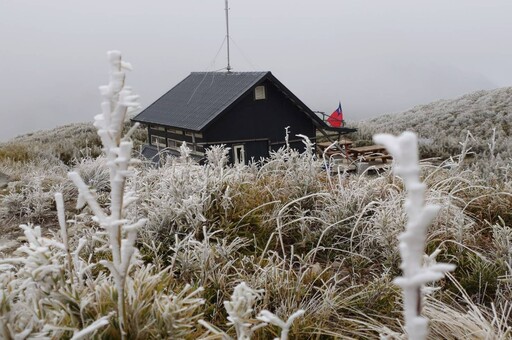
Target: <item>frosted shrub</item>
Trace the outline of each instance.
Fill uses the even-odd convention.
[[[3,260],[5,264],[0,271],[0,281],[2,296],[0,312],[0,328],[2,337],[6,339],[23,338],[31,334],[35,335],[46,336],[53,332],[47,328],[48,324],[58,325],[68,314],[58,305],[62,292],[67,291],[65,259],[65,246],[61,243],[49,238],[43,237],[39,226],[21,225],[28,242],[17,249],[15,255],[20,256]],[[54,335],[63,333],[58,331]]]
[[[11,182],[8,187],[7,194],[1,198],[4,206],[6,207],[6,212],[7,216],[0,216],[7,219],[8,218],[17,217],[26,221],[35,222],[39,222],[53,215],[52,211],[54,206],[53,197],[55,192],[68,189],[69,187],[64,178],[65,172],[65,167],[59,166],[51,166],[50,168],[44,169],[40,166],[33,164],[27,164],[18,181]]]
[[[32,284],[25,281],[21,289],[28,288],[33,288],[24,293],[29,295],[41,293],[48,294],[57,286],[56,281],[63,277],[62,273],[63,269],[61,265],[63,262],[63,252],[52,252],[50,248],[56,247],[60,250],[64,250],[64,245],[51,239],[43,237],[41,233],[41,226],[34,227],[30,225],[21,225],[28,243],[18,248],[16,252],[25,256],[18,259],[24,265],[22,269],[18,270],[19,277],[28,277],[32,280]]]
[[[310,140],[305,136],[299,135],[302,139],[305,146],[305,152],[301,153],[294,149],[286,145],[275,151],[270,153],[270,158],[264,163],[259,172],[258,176],[272,176],[279,177],[281,181],[287,185],[286,190],[294,190],[290,196],[301,197],[315,191],[318,188],[320,171],[323,165],[322,161],[316,159],[313,152],[314,147]],[[276,192],[276,196],[279,196],[279,192]]]
[[[142,231],[143,241],[147,243],[154,241],[163,243],[167,245],[174,243],[174,235],[178,234],[181,239],[184,235],[191,234],[201,235],[203,226],[216,229],[223,223],[231,219],[230,214],[235,207],[232,201],[234,193],[232,189],[245,182],[249,182],[255,177],[246,171],[247,167],[243,166],[231,167],[227,166],[228,156],[227,149],[220,147],[212,147],[207,153],[207,164],[203,166],[197,164],[188,159],[185,151],[185,157],[175,158],[170,158],[158,168],[139,168],[140,176],[134,176],[128,183],[129,190],[137,190],[141,202],[129,209],[129,217],[143,217],[148,219],[147,227]]]
[[[217,172],[222,172],[225,168],[229,160],[229,149],[222,146],[215,145],[211,147],[206,150],[206,157],[209,170],[210,169]]]
[[[375,257],[377,252],[384,260],[384,264],[390,267],[394,264],[397,257],[398,235],[402,231],[402,227],[405,223],[406,217],[403,211],[403,201],[405,193],[394,190],[388,190],[387,195],[382,200],[376,201],[372,207],[367,210],[371,212],[371,216],[363,221],[364,232],[361,238],[359,252],[368,256]]]
[[[95,190],[96,193],[105,192],[110,191],[109,170],[108,166],[107,161],[104,156],[100,156],[96,158],[83,158],[74,165],[74,171],[78,172],[80,176],[87,185]]]
[[[170,247],[172,251],[172,255],[170,255],[170,261],[175,272],[179,273],[180,277],[187,281],[196,282],[201,285],[207,287],[211,285],[218,286],[223,286],[230,278],[237,253],[249,243],[241,238],[236,238],[232,241],[216,236],[222,231],[210,232],[204,227],[202,231],[201,241],[197,240],[192,234],[182,238],[175,234],[175,240]]]
[[[281,329],[281,335],[278,339],[283,340],[287,340],[292,325],[294,321],[305,313],[303,310],[299,310],[294,313],[285,321],[282,320],[274,314],[266,310],[262,310],[257,318],[260,320],[278,327]]]
[[[148,224],[142,234],[144,241],[173,242],[175,233],[181,236],[200,230],[206,220],[205,213],[212,188],[208,183],[213,183],[217,177],[213,172],[210,180],[202,166],[192,164],[188,165],[174,161],[170,161],[156,169],[142,169],[145,175],[132,179],[129,184],[131,188],[137,188],[140,198],[140,204],[130,210],[130,215],[137,216],[143,216],[148,219]]]

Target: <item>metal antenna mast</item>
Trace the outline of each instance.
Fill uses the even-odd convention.
[[[227,72],[229,72],[231,71],[230,60],[230,46],[229,27],[229,13],[228,0],[225,0],[225,4],[226,20],[226,27],[227,35],[226,33],[227,47]]]

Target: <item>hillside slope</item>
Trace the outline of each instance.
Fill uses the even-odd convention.
[[[75,123],[62,126],[49,130],[43,130],[19,136],[4,143],[0,143],[0,169],[3,161],[31,161],[43,159],[47,161],[63,162],[69,164],[85,156],[96,157],[101,154],[101,143],[96,130],[92,123]],[[146,130],[141,128],[134,133],[133,138],[136,149],[146,141]],[[125,125],[125,129],[129,129],[131,125],[128,121]]]
[[[363,139],[370,139],[372,134],[379,132],[397,134],[407,130],[418,133],[424,145],[429,146],[433,150],[441,151],[445,155],[451,155],[460,149],[460,142],[464,141],[468,130],[474,138],[469,141],[473,151],[481,153],[489,151],[488,145],[493,135],[493,129],[496,128],[496,144],[495,153],[509,153],[512,131],[512,86],[488,91],[477,91],[452,100],[440,100],[424,105],[419,105],[405,112],[383,115],[356,125],[360,129],[359,136]]]

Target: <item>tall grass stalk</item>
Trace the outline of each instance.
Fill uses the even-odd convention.
[[[110,170],[110,214],[104,212],[87,186],[77,172],[70,172],[68,176],[72,180],[79,190],[78,206],[86,202],[93,211],[96,222],[107,231],[112,255],[112,261],[104,260],[100,262],[110,270],[114,278],[118,294],[118,313],[119,323],[122,339],[126,338],[125,324],[126,316],[126,305],[125,286],[129,268],[133,257],[136,252],[135,243],[138,229],[146,223],[146,219],[140,219],[131,225],[125,218],[124,208],[137,200],[133,192],[125,192],[126,179],[131,175],[129,167],[133,162],[131,155],[133,144],[126,138],[122,139],[122,130],[127,113],[130,108],[138,107],[137,96],[132,94],[130,89],[125,86],[125,70],[131,69],[131,65],[122,61],[120,51],[109,51],[108,56],[110,64],[110,81],[108,85],[99,87],[103,97],[102,106],[102,113],[96,116],[94,125],[97,129],[107,158],[107,164]]]
[[[395,279],[395,283],[403,289],[405,328],[409,339],[416,340],[426,339],[428,332],[428,320],[421,316],[422,304],[422,289],[424,284],[444,278],[445,273],[455,269],[455,265],[440,263],[434,263],[429,266],[423,266],[423,260],[427,233],[427,228],[438,214],[440,206],[425,204],[425,194],[426,188],[425,184],[421,183],[419,175],[420,171],[417,143],[417,136],[410,132],[405,132],[398,137],[384,134],[374,135],[374,141],[384,145],[393,157],[395,174],[402,177],[407,191],[405,206],[408,219],[405,231],[399,237],[400,242],[399,247],[402,260],[401,268],[403,272],[403,276]]]

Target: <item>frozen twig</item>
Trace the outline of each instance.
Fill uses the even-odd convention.
[[[224,301],[224,306],[228,314],[228,325],[233,325],[237,335],[236,339],[246,340],[250,339],[255,330],[256,330],[267,325],[266,323],[258,323],[258,321],[251,316],[254,314],[254,305],[261,297],[264,291],[262,290],[255,290],[249,287],[245,282],[242,282],[236,286],[230,300],[228,301]],[[230,336],[221,330],[203,320],[199,320],[199,323],[209,330],[211,332],[222,337],[222,339],[233,339]]]
[[[277,326],[281,328],[281,336],[277,340],[287,340],[290,329],[295,319],[303,315],[306,312],[303,310],[299,310],[295,312],[288,318],[286,322],[282,320],[274,314],[266,310],[262,310],[257,318],[262,321]]]
[[[294,320],[304,314],[304,310],[299,310],[292,314],[286,322],[282,320],[274,314],[266,310],[261,311],[255,319],[253,318],[255,303],[263,297],[264,289],[255,290],[248,286],[245,282],[240,282],[235,288],[230,300],[224,302],[224,306],[228,314],[228,325],[233,325],[237,335],[236,339],[241,340],[250,340],[255,331],[270,324],[280,327],[282,331],[279,339],[283,340],[287,340],[291,326]],[[223,331],[203,320],[198,321],[203,326],[210,332],[226,340],[234,339]]]
[[[79,331],[74,333],[72,338],[70,339],[73,340],[77,340],[89,338],[91,337],[91,335],[99,329],[109,324],[109,320],[111,316],[111,314],[108,315],[103,317],[97,320],[85,328]]]
[[[57,210],[58,219],[60,227],[61,235],[63,244],[65,249],[69,273],[72,275],[73,271],[72,264],[72,260],[71,253],[69,247],[69,243],[67,230],[67,226],[65,218],[65,211],[63,197],[61,193],[56,193],[55,198]]]
[[[403,291],[405,327],[409,339],[426,339],[428,332],[428,320],[421,316],[422,304],[422,288],[424,284],[441,279],[445,273],[454,269],[455,265],[440,263],[435,263],[429,266],[423,266],[423,259],[425,247],[427,229],[439,211],[440,206],[425,204],[425,184],[421,183],[419,175],[420,170],[416,134],[409,132],[405,132],[398,137],[385,134],[374,135],[374,141],[385,146],[393,157],[395,174],[402,177],[407,191],[405,206],[408,219],[405,231],[399,237],[400,242],[399,247],[402,260],[401,268],[404,275],[395,279],[395,283],[401,287]]]
[[[253,313],[256,301],[260,299],[263,292],[263,290],[255,290],[249,287],[243,282],[236,286],[230,300],[228,301],[224,301],[224,306],[228,314],[229,325],[234,325],[238,339],[249,339],[254,331],[252,322],[250,320]]]
[[[121,137],[125,118],[130,108],[138,107],[137,101],[138,97],[132,94],[130,89],[125,86],[125,70],[131,70],[131,64],[122,61],[120,51],[109,51],[108,56],[110,63],[110,81],[108,85],[99,87],[103,100],[101,105],[102,113],[96,116],[94,125],[97,129],[102,142],[110,173],[111,192],[110,197],[110,214],[105,213],[88,187],[77,172],[69,172],[69,177],[79,189],[79,206],[86,202],[93,212],[95,220],[107,231],[112,255],[112,261],[100,261],[112,272],[118,293],[118,316],[122,339],[126,338],[125,324],[126,316],[125,295],[124,291],[129,268],[136,250],[135,244],[137,235],[137,230],[147,222],[143,218],[130,225],[124,218],[124,208],[137,199],[132,192],[125,193],[126,178],[133,174],[129,170],[130,165],[135,161],[131,159],[132,142]],[[134,131],[130,130],[129,135]]]

